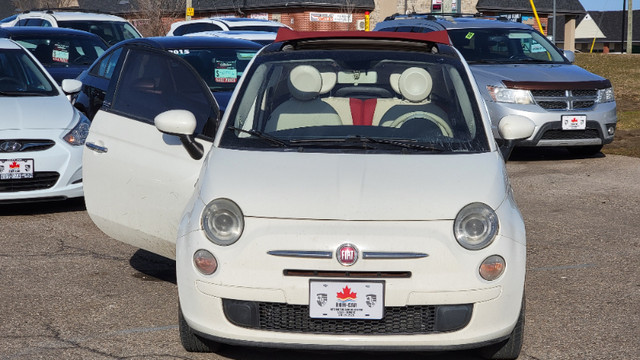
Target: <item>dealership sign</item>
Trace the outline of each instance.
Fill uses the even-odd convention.
[[[352,23],[352,15],[343,13],[324,13],[310,12],[310,22],[331,22],[348,23]]]

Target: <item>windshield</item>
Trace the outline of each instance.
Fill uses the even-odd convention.
[[[15,49],[2,49],[0,52],[0,96],[53,96],[59,93],[39,67],[23,50]]]
[[[283,27],[278,26],[258,25],[247,25],[235,26],[235,25],[230,27],[231,30],[238,31],[258,31],[276,33]]]
[[[59,66],[63,67],[74,66],[87,66],[93,63],[108,47],[98,39],[94,38],[85,38],[70,36],[64,37],[32,37],[22,36],[20,37],[14,37],[14,40],[33,53],[36,57],[43,65],[48,67]]]
[[[233,49],[218,48],[214,49],[171,49],[169,51],[181,57],[194,67],[199,74],[205,81],[212,92],[224,92],[233,91],[238,81],[243,74],[245,69],[258,50],[248,49]]]
[[[447,30],[454,45],[462,54],[469,63],[566,63],[565,59],[559,51],[546,38],[536,31],[524,29],[469,29]]]
[[[99,36],[110,46],[127,39],[140,38],[141,36],[137,30],[130,24],[124,21],[58,21],[59,26],[81,30],[93,33]]]
[[[332,151],[363,151],[405,153],[429,152],[438,153],[488,151],[488,143],[473,91],[461,63],[456,59],[427,53],[371,50],[363,51],[339,50],[330,52],[311,50],[260,56],[238,93],[239,98],[231,110],[227,124],[220,143],[220,147],[274,149],[317,152]]]

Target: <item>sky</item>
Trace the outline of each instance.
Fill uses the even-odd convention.
[[[624,1],[625,9],[628,9],[629,0],[579,0],[586,10],[600,11],[615,10],[622,10],[623,5],[623,1]],[[633,0],[633,9],[640,9],[640,0]]]

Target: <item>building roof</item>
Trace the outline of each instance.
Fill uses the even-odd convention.
[[[627,39],[627,12],[623,12],[621,11],[593,11],[589,12],[593,20],[604,34],[607,42],[619,42]],[[633,35],[634,41],[640,41],[640,10],[633,10]],[[624,37],[622,40],[623,29],[622,27],[623,21],[624,16]]]
[[[514,13],[533,13],[530,0],[511,0],[507,1],[503,0],[479,0],[476,7],[478,11],[483,12]],[[579,0],[556,0],[556,14],[565,15],[581,15],[587,13]],[[553,0],[535,0],[534,4],[538,13],[545,14],[553,14]]]
[[[345,0],[329,0],[309,1],[301,0],[297,1],[293,0],[193,0],[192,3],[196,12],[219,12],[224,13],[242,11],[248,10],[253,11],[288,8],[323,9],[329,9],[346,11],[353,10],[373,10],[375,6],[374,0],[351,0],[350,5],[346,5]],[[124,14],[133,12],[136,7],[138,0],[130,0],[125,4],[120,4],[124,1],[112,0],[78,0],[79,8],[88,11],[104,12],[118,14]]]

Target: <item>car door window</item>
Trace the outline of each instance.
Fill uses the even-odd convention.
[[[112,76],[122,52],[123,47],[120,47],[112,52],[112,53],[104,57],[99,63],[95,64],[89,72],[91,75],[107,79],[111,79]]]
[[[185,61],[170,53],[149,49],[134,49],[129,51],[119,79],[118,85],[113,98],[111,110],[115,112],[153,125],[155,116],[167,110],[182,109],[192,112],[198,123],[194,134],[212,138],[218,113],[217,106],[211,93],[202,80]]]

